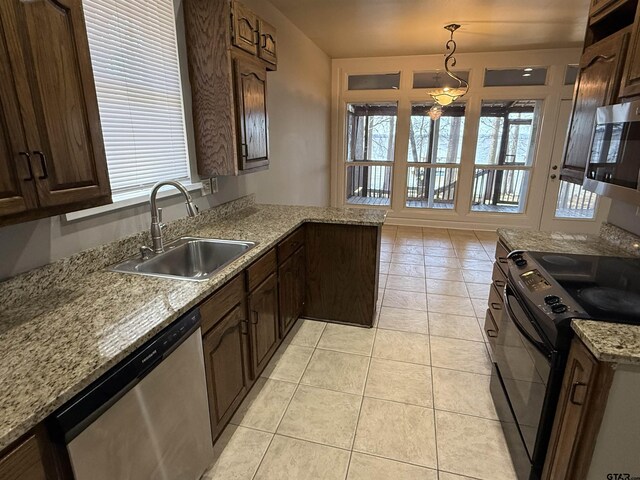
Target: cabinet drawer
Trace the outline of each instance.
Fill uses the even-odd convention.
[[[500,267],[506,276],[508,270],[507,263],[507,257],[509,253],[506,247],[503,243],[499,241],[496,246],[496,250],[495,255],[496,262]]]
[[[485,318],[484,329],[486,335],[489,341],[489,344],[494,348],[499,329],[493,316],[491,312],[491,309],[487,309]]]
[[[277,248],[278,258],[278,263],[281,264],[285,260],[299,248],[304,244],[304,229],[300,227],[279,244]]]
[[[213,294],[200,306],[200,310],[202,319],[202,332],[204,334],[213,327],[234,307],[243,301],[244,290],[241,276],[237,276],[227,284]]]
[[[506,287],[507,278],[505,274],[499,264],[497,260],[494,264],[492,276],[492,283],[495,288],[500,292]]]
[[[488,303],[489,309],[493,317],[495,325],[499,329],[501,325],[503,312],[503,302],[502,295],[493,285],[490,289]]]
[[[277,264],[276,261],[276,250],[272,249],[262,257],[250,266],[247,270],[247,278],[248,290],[252,291],[270,275],[275,272]]]
[[[8,480],[18,480],[22,479],[35,480],[46,480],[47,477],[44,468],[38,441],[34,434],[29,437],[0,459],[0,478]]]

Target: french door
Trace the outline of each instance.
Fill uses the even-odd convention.
[[[597,234],[601,223],[605,220],[609,210],[610,201],[591,192],[584,190],[579,183],[572,183],[560,179],[559,173],[564,154],[566,135],[570,117],[572,104],[572,100],[561,100],[558,117],[558,127],[554,142],[551,163],[548,174],[548,181],[540,227],[541,230]]]

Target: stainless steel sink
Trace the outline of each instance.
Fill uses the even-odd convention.
[[[144,259],[140,257],[129,259],[111,268],[112,271],[152,276],[197,281],[205,281],[224,267],[247,251],[255,246],[254,242],[211,239],[191,237],[183,237],[165,246],[165,252],[157,254],[150,254],[149,258]]]

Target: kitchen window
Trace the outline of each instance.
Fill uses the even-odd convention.
[[[472,195],[471,211],[510,213],[524,213],[530,175],[533,165],[539,117],[542,102],[538,100],[510,100],[508,101],[483,101],[479,125],[475,159],[475,166]]]
[[[460,162],[464,127],[465,104],[459,104],[447,107],[440,118],[434,121],[427,115],[432,104],[413,104],[412,108],[409,135],[406,206],[412,208],[428,208],[453,209]]]
[[[397,115],[397,103],[384,103],[372,104],[347,104],[347,125],[346,198],[348,204],[383,205],[390,205],[392,174],[395,146]]]
[[[121,200],[145,193],[157,181],[170,179],[188,181],[190,177],[181,82],[178,58],[173,0],[132,2],[121,0],[83,0],[84,9],[109,173],[114,200]]]

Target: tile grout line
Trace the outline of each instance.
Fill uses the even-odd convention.
[[[283,414],[278,423],[276,427],[272,437],[256,469],[251,478],[254,480],[258,472],[276,436],[281,423],[285,416],[292,401],[300,386],[300,382],[303,376],[306,371],[315,351],[315,346],[308,359],[302,374],[298,380],[296,387],[284,410]],[[316,346],[319,341],[319,339],[326,327],[326,322],[316,343]],[[270,361],[271,362],[273,360],[273,356]],[[296,323],[300,321],[299,318]],[[293,329],[293,325],[291,328]],[[283,343],[284,345],[284,338]]]
[[[432,349],[431,340],[431,335],[429,335],[429,352],[431,380],[432,394],[433,421],[434,433],[435,454],[436,458],[436,466],[437,472],[439,472],[439,467],[438,442],[437,430],[436,413],[435,390],[433,367]],[[437,473],[437,477],[439,478],[439,473]]]
[[[377,326],[374,330],[373,342],[372,342],[370,355],[365,376],[365,381],[363,387],[358,415],[355,426],[353,438],[351,445],[348,464],[347,469],[345,476],[345,480],[348,478],[349,472],[350,467],[357,435],[358,428],[363,406],[370,368],[373,357],[373,350],[375,347],[375,343],[377,336]]]

